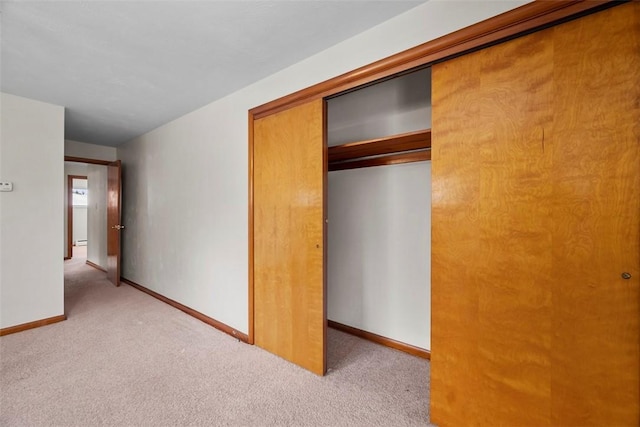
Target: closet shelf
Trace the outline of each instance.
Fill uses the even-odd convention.
[[[332,171],[395,164],[431,160],[431,130],[427,129],[370,140],[354,142],[336,146],[328,147],[328,170]]]
[[[410,151],[427,149],[431,147],[431,129],[422,130],[369,140],[354,142],[341,145],[328,147],[328,160],[329,164],[340,162],[349,161],[366,157]]]
[[[423,150],[413,151],[396,154],[392,154],[349,161],[332,163],[328,165],[328,171],[334,171],[352,169],[397,164],[432,160],[431,159],[431,152],[428,148]]]

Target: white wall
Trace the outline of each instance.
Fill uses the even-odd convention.
[[[87,241],[87,206],[73,206],[73,223],[72,242],[74,243],[78,241]]]
[[[426,349],[430,349],[430,244],[431,162],[410,163],[330,172],[328,179],[328,213],[327,318],[331,320]]]
[[[258,82],[137,138],[118,149],[118,156],[123,162],[123,223],[127,227],[123,237],[123,276],[220,321],[242,332],[248,332],[248,190],[247,111],[256,106],[433,39],[526,3],[522,1],[477,2],[473,1],[430,1],[412,10]]]
[[[77,157],[89,159],[115,161],[117,158],[117,149],[113,147],[102,146],[93,144],[70,140],[64,140],[64,155],[67,156]]]
[[[88,188],[88,207],[87,238],[88,242],[86,259],[106,269],[107,265],[107,167],[102,165],[97,165],[87,164]]]
[[[327,120],[328,124],[327,135],[328,147],[352,142],[372,139],[414,131],[426,129],[431,127],[431,69],[427,68],[354,91],[328,100],[327,105]]]
[[[2,93],[0,99],[0,181],[13,181],[14,191],[0,193],[0,327],[4,328],[64,314],[63,264],[62,260],[64,177],[63,159],[64,153],[64,111],[63,107]]]
[[[74,179],[72,184],[73,188],[80,189],[88,189],[88,186],[87,179]],[[72,162],[67,162],[72,164],[74,163]]]

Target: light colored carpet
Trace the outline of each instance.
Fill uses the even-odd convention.
[[[84,245],[86,246],[72,246],[72,257],[75,258],[84,258],[83,263],[87,258],[87,254],[88,246]]]
[[[67,261],[65,267],[65,304],[68,321],[0,338],[0,426],[91,426],[102,425],[135,426],[229,425],[238,426],[399,426],[428,425],[429,362],[330,329],[328,333],[328,375],[318,377],[256,347],[245,344],[127,285],[116,288],[107,282],[103,273],[88,266],[80,258]]]

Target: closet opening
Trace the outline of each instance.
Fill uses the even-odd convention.
[[[326,138],[328,169],[326,197],[327,226],[326,281],[326,310],[328,326],[426,359],[430,358],[431,192],[431,68],[422,68],[336,95],[326,99]],[[334,350],[329,339],[327,347],[329,370]]]

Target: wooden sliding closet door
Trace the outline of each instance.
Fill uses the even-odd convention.
[[[325,318],[324,226],[325,222],[324,201],[325,185],[324,100],[317,100],[254,121],[253,161],[254,165],[254,322],[255,344],[319,375],[325,374]]]
[[[639,328],[640,308],[640,76],[640,4],[635,1],[433,66],[432,201],[432,329],[431,418],[437,425],[584,426],[637,426],[640,422]]]
[[[552,254],[553,299],[551,393],[551,415],[553,424],[640,426],[640,98],[640,3],[632,2],[559,27],[554,32],[554,133],[552,214],[554,218]]]

